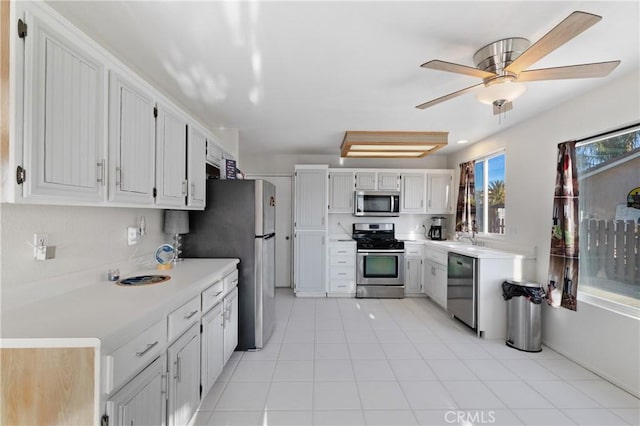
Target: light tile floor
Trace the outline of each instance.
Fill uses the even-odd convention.
[[[266,426],[289,425],[437,425],[640,425],[640,400],[546,347],[539,353],[526,353],[508,347],[501,341],[479,340],[465,327],[426,298],[388,299],[321,299],[295,298],[290,290],[279,289],[276,298],[277,311],[276,328],[265,349],[258,352],[235,352],[217,382],[204,400],[193,421],[193,425],[257,425]]]

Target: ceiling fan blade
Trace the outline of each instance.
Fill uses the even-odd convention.
[[[517,81],[520,82],[549,80],[567,79],[592,78],[604,77],[610,74],[620,63],[620,61],[611,61],[609,62],[593,63],[541,69],[524,71],[519,74]]]
[[[485,87],[483,83],[482,83],[472,86],[466,88],[449,94],[432,100],[419,105],[414,108],[425,109],[440,103],[459,96],[466,93],[471,92],[481,87]]]
[[[505,71],[518,74],[543,57],[550,53],[575,37],[602,19],[601,16],[579,11],[575,11],[566,18],[525,51],[509,65],[505,69]]]
[[[513,109],[513,105],[512,102],[507,102],[500,106],[500,107],[495,104],[493,106],[493,115],[498,115],[502,113],[504,113]]]
[[[438,60],[433,60],[425,63],[421,65],[421,67],[431,69],[456,73],[484,79],[485,78],[494,77],[497,75],[494,73],[485,71],[475,68],[459,64]]]

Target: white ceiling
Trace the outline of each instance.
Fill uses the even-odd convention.
[[[449,131],[449,146],[438,153],[447,154],[460,148],[458,140],[478,141],[640,67],[640,10],[638,1],[470,1],[358,1],[348,2],[272,1],[228,2],[54,1],[51,5],[182,105],[207,126],[239,128],[241,153],[338,154],[344,130],[388,130]],[[519,36],[534,42],[576,9],[604,16],[603,20],[534,65],[530,69],[621,59],[621,65],[607,78],[527,83],[528,90],[500,122],[488,105],[480,104],[471,93],[422,111],[414,108],[417,104],[481,82],[472,77],[419,68],[426,60],[439,59],[474,66],[472,54],[484,45],[503,38]]]

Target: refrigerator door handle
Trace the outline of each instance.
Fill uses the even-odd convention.
[[[276,236],[275,232],[273,233],[271,233],[263,235],[256,235],[256,237],[254,238],[258,238],[266,240],[272,238]]]

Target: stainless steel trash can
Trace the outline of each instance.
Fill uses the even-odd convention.
[[[508,280],[503,283],[503,295],[507,303],[507,329],[506,344],[511,347],[528,352],[541,352],[541,320],[542,300],[544,300],[544,291],[539,283],[521,282]]]

